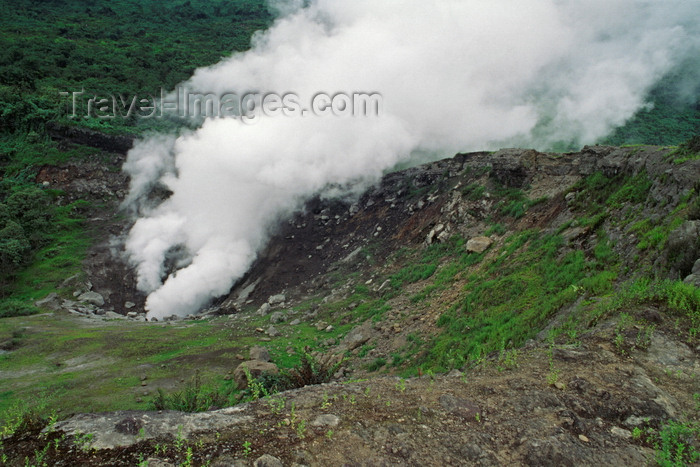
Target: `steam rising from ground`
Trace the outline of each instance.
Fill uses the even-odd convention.
[[[491,148],[507,143],[545,148],[558,141],[591,143],[631,117],[644,103],[645,94],[658,79],[698,49],[700,6],[696,1],[523,0],[495,2],[491,0],[410,0],[397,2],[316,0],[303,9],[300,1],[277,2],[272,8],[281,15],[271,29],[255,37],[253,49],[196,72],[186,86],[204,93],[295,92],[304,107],[317,92],[379,92],[384,98],[379,117],[259,117],[247,122],[234,118],[208,118],[198,130],[177,137],[157,136],[137,143],[124,167],[133,179],[127,203],[139,216],[126,242],[126,252],[138,272],[138,287],[148,295],[149,318],[193,313],[212,298],[226,293],[247,270],[277,219],[300,207],[305,198],[330,186],[354,186],[375,181],[385,171],[417,151],[446,157],[457,151]],[[154,207],[145,196],[158,183],[173,191],[168,199]]]

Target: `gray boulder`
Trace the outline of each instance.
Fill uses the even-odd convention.
[[[93,291],[89,291],[81,294],[78,298],[79,301],[91,304],[97,306],[103,306],[105,302],[104,297],[98,293]]]
[[[466,246],[467,251],[471,252],[480,253],[484,252],[493,242],[489,237],[479,236],[480,237],[475,237],[468,240]]]
[[[270,310],[271,309],[270,304],[266,302],[267,303],[263,303],[257,311],[257,314],[261,316],[263,316],[267,314]]]
[[[344,343],[348,350],[352,350],[364,344],[369,340],[370,336],[365,333],[363,333],[359,326],[354,329],[343,339],[343,343]]]
[[[93,436],[82,446],[86,449],[112,449],[116,447],[130,446],[141,441],[169,435],[173,437],[181,436],[186,439],[195,433],[206,431],[223,430],[238,424],[251,421],[253,417],[249,415],[244,415],[241,407],[234,407],[208,412],[206,414],[178,412],[168,410],[143,412],[137,411],[126,411],[90,414],[79,414],[54,424],[52,428],[70,435],[75,435],[79,433],[89,433]]]
[[[271,296],[268,299],[268,303],[271,305],[279,304],[285,302],[286,298],[287,297],[283,294],[279,294]]]
[[[685,222],[669,234],[667,246],[668,250],[668,257],[671,262],[670,267],[674,270],[679,272],[683,275],[690,274],[696,261],[700,255],[700,220],[690,220]]]
[[[275,324],[277,324],[286,321],[286,314],[282,312],[275,312],[270,315],[270,323]]]
[[[61,307],[61,300],[59,296],[55,293],[51,293],[43,299],[39,300],[34,303],[36,307],[49,309],[55,311],[59,310]]]
[[[700,288],[700,274],[690,274],[682,281],[685,283],[690,284],[695,286],[696,287]]]
[[[326,426],[334,427],[338,425],[340,420],[339,417],[333,414],[320,414],[311,422],[311,426],[317,427],[321,427]]]
[[[264,454],[254,461],[254,467],[283,467],[283,464],[280,459],[277,458],[268,454]]]
[[[270,362],[270,357],[268,349],[264,347],[260,346],[255,346],[250,349],[250,360],[256,360],[266,362]]]

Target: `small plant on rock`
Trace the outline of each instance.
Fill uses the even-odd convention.
[[[406,389],[406,383],[405,379],[401,378],[398,381],[395,386],[397,390],[403,393]]]
[[[657,450],[656,459],[659,465],[664,467],[669,466],[682,466],[691,464],[700,461],[700,451],[697,450],[697,440],[700,435],[700,425],[693,423],[686,424],[674,421],[670,421],[662,427],[658,434],[658,438],[655,444]]]
[[[242,455],[247,458],[251,453],[252,452],[251,443],[250,441],[244,441],[242,445],[243,449],[242,451]]]

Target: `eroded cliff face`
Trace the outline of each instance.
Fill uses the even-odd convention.
[[[545,154],[533,150],[507,149],[492,153],[483,152],[466,154],[386,175],[379,185],[363,194],[359,200],[341,201],[314,200],[308,203],[305,212],[282,224],[244,280],[233,289],[227,304],[244,304],[246,300],[260,306],[271,295],[286,292],[290,297],[307,295],[315,292],[328,273],[351,264],[355,270],[368,269],[367,252],[371,250],[372,261],[381,262],[401,248],[444,242],[457,235],[467,239],[482,235],[495,223],[502,223],[509,233],[535,228],[554,232],[566,223],[572,224],[591,204],[607,201],[587,199],[574,184],[598,172],[608,178],[611,184],[623,184],[637,176],[639,184],[644,184],[639,216],[661,223],[682,199],[698,189],[700,161],[674,165],[667,149],[655,147],[622,148],[593,146],[571,154]],[[589,249],[596,240],[596,228],[603,226],[626,263],[632,263],[639,250],[635,248],[644,232],[630,232],[629,225],[616,225],[615,220],[632,208],[627,200],[621,199],[606,207],[606,216],[594,225],[566,227],[562,232],[573,248]],[[691,240],[676,250],[685,250],[681,258],[666,250],[658,251],[651,262],[658,273],[670,277],[686,277],[691,271],[699,249]],[[694,225],[700,214],[694,211],[687,218]],[[516,211],[508,215],[504,200]],[[514,190],[522,190],[522,199],[515,199]],[[491,240],[502,238],[506,233],[496,233]],[[602,185],[600,195],[606,195]]]

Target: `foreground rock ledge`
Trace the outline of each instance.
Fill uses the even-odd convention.
[[[608,331],[614,328],[610,322],[594,335],[585,336],[578,347],[560,346],[552,350],[536,346],[522,351],[514,367],[505,368],[496,359],[466,374],[455,370],[447,376],[412,378],[380,377],[365,381],[308,386],[230,408],[197,414],[132,411],[78,415],[55,425],[54,429],[72,435],[92,433],[88,446],[98,459],[111,459],[111,448],[125,446],[133,453],[152,453],[154,444],[175,445],[178,439],[186,439],[200,459],[211,460],[212,465],[249,465],[265,454],[276,457],[285,465],[343,465],[349,462],[373,465],[471,465],[645,465],[654,459],[654,450],[628,435],[637,427],[659,427],[693,409],[692,389],[700,364],[697,353],[669,334],[657,332],[648,349],[624,356],[616,352]],[[557,380],[552,383],[550,362],[557,371]],[[162,462],[179,462],[167,457]],[[681,351],[684,358],[672,358]]]
[[[57,423],[53,426],[54,430],[62,431],[69,435],[88,434],[93,435],[87,447],[98,449],[110,449],[132,445],[140,441],[165,436],[188,438],[199,432],[212,431],[229,428],[235,425],[251,421],[253,417],[242,415],[245,406],[239,406],[201,413],[186,413],[174,411],[155,411],[151,412],[137,411],[125,411],[91,414],[79,414],[67,420]]]

